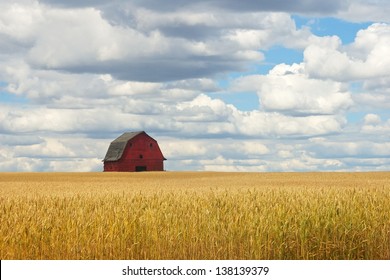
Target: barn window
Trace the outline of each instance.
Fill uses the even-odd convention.
[[[149,146],[151,147],[149,148],[152,148],[153,144],[151,142]]]
[[[141,153],[139,156],[140,159],[143,159],[143,155]]]
[[[132,143],[129,143],[129,147],[132,147]]]

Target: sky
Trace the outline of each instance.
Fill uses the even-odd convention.
[[[282,171],[390,171],[390,2],[386,0],[330,0],[326,1],[304,0],[291,1],[241,0],[118,0],[114,1],[92,0],[2,0],[0,4],[0,171],[102,171],[104,157],[110,143],[125,131],[144,131],[157,140],[166,159],[165,169],[169,171],[249,171],[253,172]]]

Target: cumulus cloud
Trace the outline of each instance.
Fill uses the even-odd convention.
[[[127,17],[131,8],[138,7],[164,13],[175,11],[220,10],[239,12],[251,12],[256,11],[297,13],[308,16],[337,16],[347,20],[360,22],[363,21],[369,21],[388,22],[388,15],[390,10],[390,6],[388,0],[351,0],[345,1],[335,0],[323,2],[302,0],[291,2],[287,2],[282,0],[272,1],[255,1],[247,0],[238,2],[233,0],[212,0],[182,1],[174,0],[164,1],[164,5],[155,0],[139,0],[130,2],[125,0],[115,1],[115,5],[110,2],[99,0],[78,1],[74,0],[65,1],[59,0],[42,0],[39,2],[59,7],[77,8],[84,7],[98,7],[112,18],[116,18],[117,22],[122,17]]]
[[[347,4],[344,9],[340,9],[337,14],[344,19],[359,22],[377,21],[378,22],[389,22],[390,3],[386,0],[350,0],[348,1],[343,1]]]
[[[263,108],[268,111],[278,111],[293,115],[327,115],[337,114],[344,110],[346,110],[353,105],[351,95],[343,84],[329,80],[313,79],[305,72],[305,64],[300,64],[288,65],[282,64],[275,67],[265,76],[260,75],[248,76],[238,79],[235,83],[234,88],[236,91],[249,90],[256,90],[259,96],[260,102]]]
[[[381,123],[381,119],[379,115],[375,114],[367,114],[364,118],[364,123],[368,125],[376,124]]]
[[[300,0],[293,3],[282,1],[284,0],[278,0],[270,2],[265,0],[257,1],[244,0],[239,3],[233,0],[221,1],[223,0],[200,0],[188,2],[173,0],[165,1],[163,6],[157,0],[136,0],[135,3],[149,9],[164,11],[186,9],[221,9],[239,11],[251,11],[255,10],[266,11],[277,11],[317,13],[322,13],[324,14],[336,11],[343,6],[343,2],[336,0],[327,1],[326,3],[319,3],[315,1],[306,1]]]
[[[386,121],[382,121],[381,117],[379,115],[375,114],[367,114],[364,118],[364,123],[361,130],[363,133],[368,134],[374,135],[378,138],[381,138],[384,134],[387,139],[386,135],[389,135],[390,131],[390,118]]]
[[[338,11],[346,6],[345,1],[331,0],[324,3],[319,3],[313,0],[308,1],[300,0],[294,2],[294,4],[280,0],[272,1],[272,2],[264,0],[256,1],[244,0],[239,3],[233,0],[199,0],[188,2],[190,1],[170,0],[164,1],[164,5],[161,5],[161,2],[154,0],[137,0],[133,1],[129,4],[129,1],[122,0],[118,1],[115,1],[120,3],[124,6],[128,5],[134,5],[162,12],[174,10],[208,9],[219,9],[239,11],[251,11],[255,10],[266,11],[277,11],[296,12],[322,14],[326,14]],[[41,2],[62,7],[77,7],[100,6],[107,6],[107,1],[97,0],[89,0],[80,2],[75,0],[66,1],[56,0],[41,0]]]
[[[389,109],[390,107],[390,98],[389,94],[385,94],[370,92],[366,92],[364,93],[360,93],[355,95],[354,98],[355,102],[361,106],[362,108],[377,109]]]
[[[34,67],[52,70],[63,70],[74,73],[91,73],[110,74],[118,79],[157,82],[207,77],[231,71],[242,71],[250,64],[264,60],[260,49],[266,49],[277,43],[299,47],[304,46],[306,41],[319,40],[306,29],[298,30],[289,15],[284,13],[265,13],[260,11],[246,14],[231,11],[227,13],[217,9],[212,9],[207,12],[187,10],[164,13],[132,6],[126,16],[125,24],[116,24],[106,17],[102,6],[67,9],[52,8],[35,1],[31,4],[21,3],[13,5],[5,5],[5,10],[11,14],[5,13],[0,15],[4,19],[1,31],[18,45],[26,47],[26,61]],[[22,22],[15,22],[13,18],[23,18]]]
[[[18,4],[16,8],[9,8],[12,17],[5,16],[6,13],[2,14],[4,24],[2,24],[1,32],[21,44],[30,43],[26,58],[31,65],[45,69],[65,70],[76,73],[108,73],[120,79],[147,81],[155,81],[178,80],[186,78],[196,78],[229,71],[243,69],[246,63],[250,60],[256,59],[261,60],[263,56],[255,50],[245,50],[224,34],[226,32],[220,32],[213,38],[172,38],[164,34],[164,30],[158,26],[158,22],[165,20],[156,15],[157,26],[152,26],[146,30],[142,30],[142,20],[144,16],[139,17],[136,27],[113,25],[103,17],[101,11],[95,8],[73,9],[51,9],[35,1],[33,10],[29,5]],[[26,22],[14,22],[12,18],[24,17]],[[154,15],[145,15],[153,21]],[[187,24],[181,22],[179,17],[179,25]],[[195,25],[203,23],[194,21]],[[227,45],[222,49],[221,44]]]
[[[1,134],[0,139],[0,170],[3,171],[92,171],[98,171],[102,170],[101,162],[102,152],[106,145],[106,140],[92,140],[87,139],[81,135],[74,134],[70,135],[64,135],[60,138],[54,133],[50,133],[52,136],[45,136],[39,132],[35,132],[34,134],[20,135]]]
[[[311,45],[306,48],[304,54],[304,59],[307,70],[311,76],[325,79],[329,79],[341,81],[349,81],[374,78],[382,77],[386,77],[390,70],[390,59],[387,54],[390,41],[390,26],[387,24],[381,24],[377,23],[370,26],[366,29],[358,32],[355,41],[351,44],[347,46],[343,46],[339,44],[335,44],[327,47],[316,45]]]
[[[344,157],[368,158],[389,157],[390,153],[389,150],[390,146],[390,142],[380,143],[374,143],[366,141],[354,142],[329,142],[323,143],[318,147],[316,152],[317,156],[328,158],[346,158]]]

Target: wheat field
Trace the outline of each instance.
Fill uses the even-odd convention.
[[[0,173],[0,259],[235,259],[390,259],[390,172],[368,173],[223,173],[201,172],[157,172],[153,173]]]

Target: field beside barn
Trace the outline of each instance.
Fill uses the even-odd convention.
[[[0,259],[390,259],[390,172],[373,173],[223,173],[201,172],[157,172],[153,173],[0,173]]]

